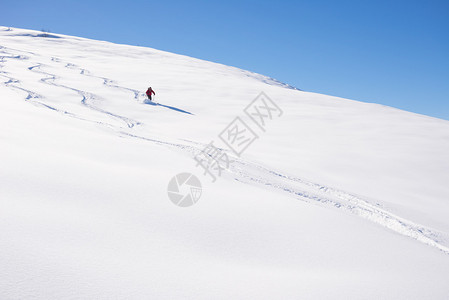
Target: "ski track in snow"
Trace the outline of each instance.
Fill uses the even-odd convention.
[[[0,76],[5,78],[8,80],[3,82],[4,85],[11,88],[25,92],[27,94],[25,100],[34,104],[34,105],[43,107],[65,114],[74,115],[66,111],[63,111],[35,99],[43,99],[43,96],[30,90],[24,88],[20,86],[16,86],[21,84],[21,81],[13,77],[9,76],[7,72],[0,70]],[[0,69],[5,62],[5,59],[18,59],[22,60],[29,59],[25,56],[20,55],[12,56],[4,56],[0,55]],[[5,51],[1,51],[1,53],[5,53]]]
[[[107,115],[114,118],[118,119],[124,122],[130,128],[140,124],[140,122],[135,121],[129,118],[115,114],[106,110],[99,108],[91,103],[95,100],[102,100],[100,97],[92,93],[73,88],[68,86],[56,83],[56,81],[58,78],[56,75],[42,71],[41,69],[44,65],[39,63],[39,64],[33,66],[28,68],[31,72],[32,71],[43,74],[49,76],[46,78],[42,78],[41,81],[47,84],[68,89],[73,91],[79,94],[82,98],[81,103],[87,107],[91,109]],[[80,74],[86,75],[82,72],[86,70],[81,70]],[[88,75],[92,77],[94,76]]]
[[[373,204],[365,198],[337,189],[292,176],[286,175],[240,159],[237,159],[230,167],[230,172],[236,175],[235,179],[243,182],[255,184],[283,192],[304,201],[337,209],[356,215],[403,235],[409,237],[440,250],[449,255],[449,248],[442,244],[446,239],[446,234],[433,230],[403,218],[387,211],[378,204]]]
[[[133,89],[117,85],[114,81],[108,78],[94,75],[90,74],[92,73],[86,69],[77,66],[77,65],[70,63],[68,63],[64,66],[67,68],[78,69],[80,72],[80,74],[91,77],[96,78],[103,80],[103,84],[110,87],[128,91],[134,94],[134,98],[135,100],[139,100],[139,98],[142,94],[140,91]],[[51,58],[54,59],[56,58]]]
[[[379,204],[373,204],[374,201],[337,189],[278,172],[248,161],[232,156],[232,162],[226,171],[234,180],[287,194],[305,202],[350,213],[370,221],[402,235],[413,239],[438,249],[449,255],[449,248],[442,244],[447,241],[447,234],[420,225],[389,212]],[[7,79],[2,83],[6,86],[26,93],[25,100],[37,106],[44,107],[74,118],[95,123],[115,130],[119,135],[143,140],[178,151],[193,157],[202,151],[206,145],[192,141],[182,140],[187,143],[172,142],[136,135],[125,131],[110,124],[95,120],[91,120],[46,104],[43,96],[21,86],[21,81],[11,76],[2,69],[5,63],[10,59],[27,60],[31,59],[26,55],[16,55],[11,53],[4,47],[0,45],[0,76]],[[118,115],[100,108],[92,104],[96,100],[103,100],[97,95],[58,83],[58,76],[41,70],[47,66],[42,63],[34,63],[28,70],[45,76],[39,80],[46,84],[74,91],[82,97],[81,103],[88,108],[124,122],[130,130],[141,123],[126,117]],[[64,68],[77,70],[82,75],[103,80],[103,84],[111,88],[116,88],[132,93],[135,100],[139,100],[140,91],[117,85],[112,79],[93,75],[88,70],[71,63],[65,63]],[[59,64],[64,62],[54,56],[51,61]],[[7,48],[11,50],[34,55],[34,53]]]
[[[227,170],[234,180],[248,184],[251,184],[284,193],[306,202],[350,213],[363,218],[400,234],[414,239],[427,245],[434,247],[449,255],[449,248],[440,243],[446,241],[445,234],[418,224],[391,213],[384,209],[378,204],[373,204],[362,197],[354,195],[344,191],[323,185],[299,178],[287,175],[235,157],[228,155],[232,161]],[[156,144],[175,148],[189,154],[192,158],[200,153],[206,144],[201,147],[164,141],[156,139],[139,136],[122,131],[121,134],[130,137],[142,139]],[[199,144],[195,142],[189,142],[192,144]]]
[[[142,124],[139,122],[131,119],[108,111],[100,108],[91,103],[95,100],[103,100],[102,98],[92,93],[64,85],[56,82],[58,78],[57,75],[46,72],[41,69],[47,65],[41,63],[37,63],[27,68],[28,70],[45,75],[40,81],[46,84],[70,90],[77,93],[82,97],[81,102],[84,106],[113,118],[118,119],[126,124],[130,128]],[[43,102],[44,97],[34,92],[18,86],[15,84],[20,84],[19,80],[6,75],[7,73],[3,71],[0,71],[0,75],[8,79],[4,84],[9,87],[26,92],[27,94],[25,100],[33,99],[32,103],[66,114],[70,114],[78,118],[85,120],[84,118],[77,116],[66,111],[60,110]],[[135,99],[138,99],[140,93],[138,91],[130,89],[113,84],[113,80],[103,77],[91,75],[88,70],[80,68],[73,64],[68,63],[64,66],[67,68],[78,69],[81,75],[102,79],[104,84],[110,87],[122,89],[133,92]],[[1,47],[1,53],[7,55],[0,55],[0,62],[3,68],[6,59],[30,60],[30,57],[23,55],[15,55],[7,51],[5,47]],[[61,60],[53,57],[52,62],[61,63]],[[33,55],[35,54],[28,52],[26,52]],[[40,101],[34,100],[36,99],[40,99]],[[94,121],[92,121],[98,123],[100,122]]]

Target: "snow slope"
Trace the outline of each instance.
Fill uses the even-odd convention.
[[[446,299],[449,294],[449,174],[449,122],[382,106],[300,91],[268,77],[235,68],[148,48],[121,45],[56,34],[44,37],[36,31],[0,27],[0,258],[0,299],[124,298],[129,299],[315,299],[319,298],[408,299]],[[268,124],[266,132],[257,131],[259,138],[238,158],[217,137],[236,116],[244,117],[243,109],[261,92],[265,92],[284,112]],[[202,181],[203,193],[198,203],[188,208],[176,207],[167,197],[167,184],[174,175],[190,171]],[[234,160],[218,180],[212,183],[193,158],[212,140]],[[156,104],[145,102],[143,93],[150,83],[156,92]]]

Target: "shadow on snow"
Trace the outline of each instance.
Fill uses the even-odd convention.
[[[147,99],[143,102],[146,104],[155,106],[159,106],[167,108],[171,110],[172,110],[183,113],[193,115],[193,114],[187,111],[174,107],[154,102],[148,99]]]

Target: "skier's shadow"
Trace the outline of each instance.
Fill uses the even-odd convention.
[[[143,102],[146,104],[156,106],[161,106],[175,111],[187,114],[193,115],[195,115],[187,111],[174,107],[154,102],[148,99],[147,99]]]

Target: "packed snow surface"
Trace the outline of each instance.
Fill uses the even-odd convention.
[[[0,299],[320,299],[448,299],[449,288],[449,122],[384,106],[305,92],[265,76],[236,68],[152,49],[0,26],[0,233]],[[180,208],[170,201],[166,190],[170,180],[179,173],[193,173],[202,183],[201,197],[195,205]],[[219,137],[238,116],[258,137],[239,156]],[[261,129],[244,111],[262,91],[283,112],[272,116]],[[230,161],[215,180],[194,160],[212,142]],[[157,93],[153,102],[146,101],[144,92],[150,85]]]

